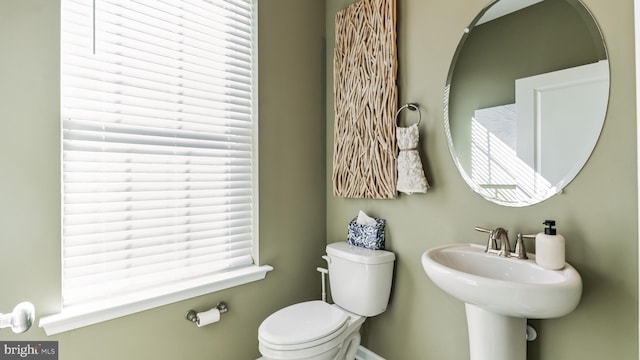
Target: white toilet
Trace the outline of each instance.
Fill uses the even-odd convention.
[[[385,311],[389,300],[395,256],[392,252],[381,250],[372,250],[350,245],[345,242],[329,244],[326,248],[327,256],[322,256],[328,261],[329,279],[334,305],[319,300],[300,303],[283,308],[266,318],[259,327],[259,349],[263,360],[353,360],[360,343],[360,328],[366,318],[377,315]]]

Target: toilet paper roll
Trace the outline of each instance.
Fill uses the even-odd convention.
[[[197,316],[196,323],[198,327],[202,327],[216,322],[220,320],[220,312],[217,308],[213,308],[213,309],[203,312],[197,313]]]

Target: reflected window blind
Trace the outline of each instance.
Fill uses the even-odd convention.
[[[254,2],[246,0],[62,0],[61,115],[62,119],[63,233],[63,305],[67,307],[149,292],[195,279],[208,278],[253,264],[255,190],[255,125],[253,109],[254,75]]]

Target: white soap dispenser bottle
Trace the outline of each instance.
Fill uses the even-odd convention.
[[[536,263],[540,266],[546,269],[557,270],[562,269],[565,265],[565,240],[563,236],[558,234],[555,228],[555,220],[545,220],[544,225],[546,226],[543,233],[537,234],[535,239],[536,253]]]

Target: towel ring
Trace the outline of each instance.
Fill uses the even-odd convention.
[[[417,103],[408,103],[399,108],[399,109],[396,113],[395,117],[396,125],[398,125],[398,117],[401,111],[405,109],[409,109],[411,111],[415,111],[417,110],[419,114],[419,119],[416,125],[419,125],[421,121],[421,112]]]

